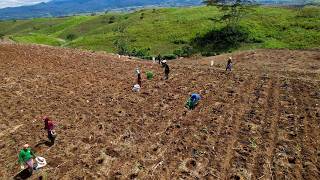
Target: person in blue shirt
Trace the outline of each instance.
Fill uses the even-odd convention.
[[[191,94],[191,95],[188,101],[187,102],[186,107],[189,109],[194,109],[196,105],[197,105],[201,98],[201,96],[199,94],[195,93]]]

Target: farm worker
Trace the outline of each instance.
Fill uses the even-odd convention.
[[[226,71],[229,71],[227,70],[231,71],[232,67],[232,57],[229,57],[227,62]]]
[[[22,147],[24,148],[20,151],[18,158],[19,158],[19,162],[21,165],[21,169],[24,169],[24,166],[25,164],[32,173],[34,166],[34,162],[33,157],[35,157],[35,155],[32,151],[28,144],[26,144]]]
[[[162,62],[162,66],[164,69],[164,78],[166,81],[169,77],[169,74],[170,70],[166,60],[163,60]]]
[[[53,146],[55,140],[56,134],[54,130],[53,130],[55,126],[53,121],[51,120],[46,116],[43,119],[43,120],[45,124],[45,125],[44,129],[47,130],[48,138],[50,141]]]
[[[195,107],[198,103],[201,98],[201,96],[199,94],[195,93],[194,93],[190,95],[190,97],[187,102],[186,107],[190,109],[194,109]]]
[[[161,60],[162,58],[160,54],[155,58],[157,59],[159,64],[161,64]]]
[[[139,69],[140,68],[136,68],[137,81],[137,85],[138,83],[141,88],[142,82],[141,73]]]

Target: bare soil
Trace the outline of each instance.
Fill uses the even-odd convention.
[[[162,80],[163,70],[160,65],[145,61],[133,60],[104,53],[30,45],[3,43],[0,47],[0,123],[0,177],[6,179],[12,178],[21,170],[16,158],[22,145],[27,142],[35,148],[36,154],[47,158],[48,165],[41,171],[33,175],[30,179],[35,179],[41,176],[51,179],[211,179],[318,179],[320,175],[320,51],[261,50],[241,52],[206,58],[183,59],[169,62],[171,72],[169,81]],[[58,123],[56,144],[50,147],[43,145],[35,147],[39,142],[47,139],[41,119],[46,114]],[[195,110],[190,111],[183,107],[191,92],[199,92],[203,98]],[[141,67],[143,75],[142,88],[140,93],[134,93],[131,89],[136,80],[134,73],[135,67]],[[226,73],[224,69],[227,57],[233,55],[234,68],[232,72]],[[155,75],[154,80],[146,80],[146,71],[153,71]]]

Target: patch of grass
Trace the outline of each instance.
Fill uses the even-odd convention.
[[[30,35],[18,36],[12,36],[11,38],[15,41],[21,42],[24,43],[44,44],[45,45],[58,46],[62,45],[64,41],[61,40],[56,38],[45,35],[39,34],[28,34]]]

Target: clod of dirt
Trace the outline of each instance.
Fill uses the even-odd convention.
[[[186,167],[189,169],[195,169],[197,165],[197,162],[195,160],[191,159],[192,160],[187,161]]]
[[[116,151],[111,148],[107,148],[106,147],[105,154],[112,157],[119,157],[120,156],[119,152]]]
[[[100,159],[98,159],[97,162],[98,164],[102,164],[104,161],[104,159],[102,158]]]
[[[288,157],[288,162],[291,164],[296,164],[296,157]]]
[[[232,180],[240,180],[244,178],[242,178],[238,175],[234,175],[229,178]]]
[[[138,176],[138,174],[134,173],[132,174],[131,174],[129,178],[132,179],[136,179]]]

